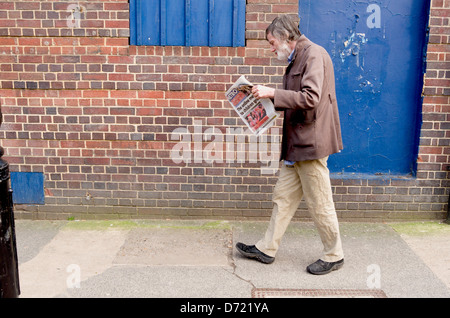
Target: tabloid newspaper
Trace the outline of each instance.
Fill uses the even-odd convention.
[[[253,86],[243,75],[234,83],[226,93],[226,97],[232,106],[243,121],[246,124],[253,134],[260,135],[273,125],[280,114],[275,111],[275,107],[270,99],[257,99],[252,95],[251,90]]]

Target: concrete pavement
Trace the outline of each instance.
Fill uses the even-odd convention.
[[[304,222],[292,222],[288,229],[274,263],[267,265],[241,257],[234,247],[238,241],[253,245],[264,233],[268,222],[185,220],[51,221],[16,220],[16,232],[18,251],[21,298],[151,298],[240,298],[263,297],[327,297],[450,298],[450,281],[446,281],[450,268],[437,272],[427,260],[428,254],[416,253],[417,244],[413,246],[389,225],[380,223],[340,223],[345,256],[344,268],[323,276],[314,276],[306,272],[306,266],[313,262],[319,257],[322,248],[319,237],[312,223]],[[437,246],[426,249],[436,248],[436,260],[449,260],[449,251]]]

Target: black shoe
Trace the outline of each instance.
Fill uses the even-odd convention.
[[[319,259],[314,263],[310,265],[307,267],[307,271],[312,274],[319,275],[327,274],[331,272],[332,271],[340,269],[343,265],[344,263],[344,259],[342,259],[336,262],[326,262]]]
[[[243,255],[249,258],[255,259],[263,263],[268,264],[272,263],[273,262],[275,258],[267,255],[256,248],[255,245],[251,245],[251,246],[238,242],[236,245],[237,250]]]

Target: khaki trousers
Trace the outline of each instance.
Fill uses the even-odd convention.
[[[274,257],[278,250],[280,242],[292,218],[297,210],[301,200],[304,198],[311,216],[317,229],[324,247],[321,259],[327,262],[334,262],[344,258],[341,242],[337,217],[332,196],[332,191],[327,162],[328,157],[316,160],[296,162],[293,166],[287,166],[283,164],[277,183],[274,189],[273,200],[274,205],[269,225],[264,237],[255,245],[259,250],[268,255]]]

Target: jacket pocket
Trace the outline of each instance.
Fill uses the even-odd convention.
[[[296,137],[293,146],[298,148],[315,147],[316,145],[316,124],[317,123],[314,122],[310,123],[304,123],[298,124],[295,130],[295,135]]]
[[[298,72],[293,72],[288,75],[287,78],[287,89],[289,90],[300,91],[301,89],[301,85],[302,73],[297,71]]]
[[[290,116],[290,121],[292,126],[296,126],[300,124],[309,124],[313,123],[316,119],[316,110],[314,109],[310,110],[296,109],[297,110],[293,110]]]

